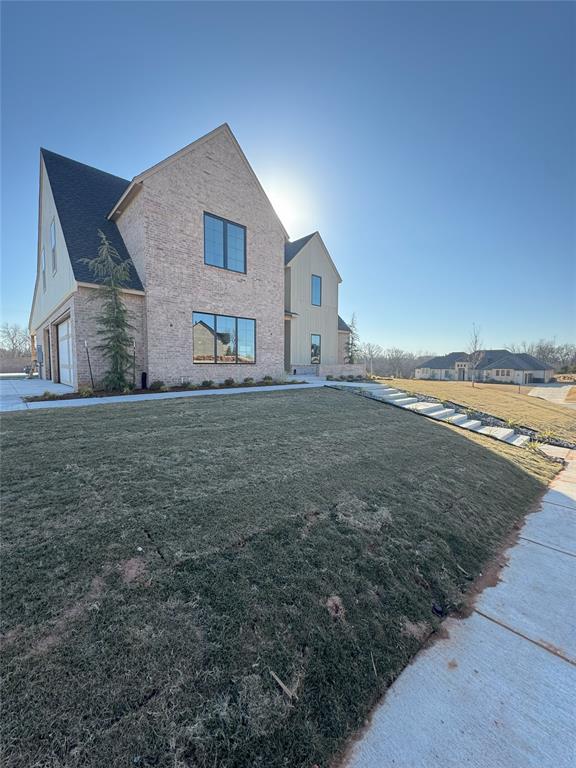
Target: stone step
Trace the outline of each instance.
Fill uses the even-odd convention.
[[[530,441],[530,437],[526,435],[519,434],[513,433],[515,434],[506,440],[509,444],[514,445],[520,447],[527,445]]]
[[[408,406],[408,409],[415,411],[415,412],[427,415],[435,411],[443,409],[442,405],[437,403],[423,402],[418,402]]]
[[[502,441],[506,441],[515,434],[513,429],[501,427],[487,426],[483,426],[476,430],[479,434],[486,435],[497,439]]]
[[[452,416],[447,418],[446,421],[450,423],[455,425],[460,426],[465,422],[469,420],[467,415],[463,413],[457,413]]]
[[[381,397],[389,401],[393,401],[399,399],[401,399],[407,397],[406,393],[402,392],[396,392],[392,393],[382,393]]]
[[[451,408],[441,408],[441,409],[425,414],[433,419],[443,420],[455,414],[455,409]]]
[[[399,406],[406,407],[411,404],[418,402],[416,397],[405,397],[403,398],[396,399],[392,401],[394,404]]]
[[[470,419],[458,425],[465,429],[474,431],[478,429],[478,428],[482,426],[482,421]]]

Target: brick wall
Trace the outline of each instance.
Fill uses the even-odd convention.
[[[220,381],[228,377],[240,380],[248,376],[259,378],[265,375],[282,376],[284,368],[284,233],[269,203],[247,166],[230,135],[225,131],[221,131],[143,180],[140,192],[120,216],[117,223],[130,252],[139,251],[133,257],[146,288],[146,319],[148,354],[148,380],[160,379],[167,384],[176,384],[183,380],[199,382],[205,379]],[[192,315],[195,311],[246,317],[256,319],[256,363],[252,365],[194,365],[192,361]],[[247,274],[240,274],[204,264],[204,211],[246,226],[247,242]]]
[[[106,362],[101,352],[96,347],[102,342],[98,332],[97,317],[102,307],[97,288],[80,287],[73,297],[73,337],[75,344],[74,352],[76,356],[75,375],[75,386],[92,386],[85,343],[87,340],[95,388],[101,388],[101,384],[106,371]],[[146,371],[146,338],[144,322],[144,296],[135,294],[123,293],[123,299],[128,311],[130,324],[133,326],[130,331],[136,343],[136,387],[140,386],[142,371]]]

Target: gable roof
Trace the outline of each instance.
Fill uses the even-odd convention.
[[[482,358],[478,367],[479,370],[483,370],[501,368],[526,371],[527,370],[542,370],[553,369],[551,367],[529,354],[525,353],[512,353],[504,349],[502,355],[492,357],[486,361]]]
[[[350,333],[351,331],[350,327],[347,324],[338,314],[338,331],[342,331]]]
[[[476,369],[483,370],[498,369],[502,368],[514,370],[545,370],[551,368],[527,353],[512,353],[504,349],[495,350],[483,350]],[[455,367],[456,362],[466,362],[471,360],[471,355],[464,352],[453,352],[446,355],[435,357],[420,364],[419,368],[442,369],[449,369]]]
[[[448,369],[454,366],[456,362],[464,361],[468,361],[469,355],[463,352],[452,352],[446,355],[434,357],[429,360],[422,363],[420,367],[424,368],[439,369]]]
[[[87,264],[82,263],[82,259],[96,257],[101,243],[97,229],[102,231],[124,260],[131,259],[116,224],[107,218],[108,212],[130,183],[126,180],[42,148],[41,155],[45,166],[68,251],[75,279],[79,282],[98,284]],[[124,287],[136,290],[144,290],[133,262],[131,262],[130,278]]]
[[[230,127],[227,122],[223,124],[174,153],[137,175],[129,182],[124,190],[111,205],[108,212],[108,218],[113,219],[121,214],[124,209],[124,205],[128,203],[134,194],[138,192],[141,184],[145,179],[184,156],[215,136],[221,133],[225,134],[232,142],[263,195],[267,201],[287,241],[289,236],[260,182]]]
[[[314,232],[297,240],[292,242],[287,242],[285,245],[285,264],[288,264],[299,252],[312,238],[318,233]]]

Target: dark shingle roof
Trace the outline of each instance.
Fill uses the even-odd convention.
[[[287,242],[285,245],[285,264],[288,264],[297,254],[309,241],[316,233],[315,232],[292,242]]]
[[[438,356],[426,361],[421,364],[421,368],[442,369],[448,369],[454,367],[456,362],[465,361],[469,360],[469,355],[463,352],[453,352],[443,356]]]
[[[524,353],[512,353],[504,349],[483,350],[476,370],[498,369],[502,368],[516,370],[544,370],[550,367],[528,354]],[[464,352],[455,352],[442,356],[435,357],[420,364],[420,368],[441,369],[449,369],[454,367],[456,362],[463,361],[469,361],[471,356]]]
[[[499,356],[494,356],[486,360],[483,357],[478,367],[479,370],[496,369],[508,369],[525,371],[526,370],[545,370],[552,367],[526,353],[512,353],[506,350],[498,350],[503,353]]]
[[[129,181],[49,151],[42,148],[41,153],[47,172],[71,262],[75,279],[80,282],[95,283],[94,277],[87,265],[80,261],[84,258],[94,258],[97,254],[100,243],[98,229],[102,230],[110,242],[115,247],[122,259],[129,259],[130,257],[116,224],[106,218],[108,214],[130,183]],[[135,267],[132,262],[129,281],[125,287],[140,290],[144,290]]]
[[[350,328],[344,320],[338,315],[338,331],[343,331],[350,332],[351,330]]]

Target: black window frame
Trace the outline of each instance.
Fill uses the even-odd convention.
[[[243,316],[235,316],[219,313],[207,312],[200,310],[193,310],[192,317],[192,341],[193,345],[192,354],[192,361],[193,365],[255,365],[257,361],[257,319]],[[195,313],[212,316],[214,323],[214,352],[212,360],[200,361],[194,360],[194,315]],[[219,362],[217,359],[217,325],[216,318],[221,317],[235,320],[236,356],[236,360],[234,363],[228,362]],[[254,359],[250,362],[240,362],[238,359],[238,320],[247,320],[254,323]]]
[[[240,274],[247,274],[247,230],[246,226],[239,223],[222,217],[207,211],[203,211],[204,240],[204,265]],[[222,266],[207,262],[206,257],[206,216],[223,222],[223,257],[224,263]],[[241,228],[244,232],[244,270],[231,269],[228,265],[228,225],[232,225]]]
[[[311,276],[311,304],[318,307],[322,306],[322,277],[313,273]],[[314,302],[314,281],[315,277],[319,282],[319,303]]]
[[[321,334],[311,333],[310,338],[311,336],[311,343],[310,352],[311,356],[310,360],[310,364],[321,364],[322,353],[322,349]],[[313,357],[312,352],[313,343],[312,339],[316,336],[319,340],[318,347],[319,352],[317,361],[313,361]]]

